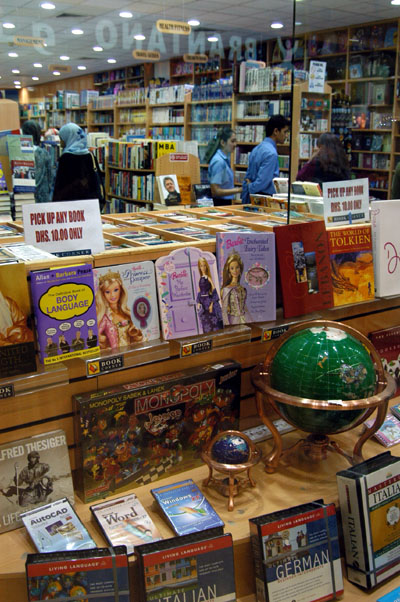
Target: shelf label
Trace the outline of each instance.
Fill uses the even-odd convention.
[[[176,34],[183,35],[189,35],[191,32],[191,26],[187,22],[159,19],[156,23],[157,30],[162,33]]]
[[[171,153],[169,154],[170,162],[187,162],[189,159],[189,157],[187,153]]]
[[[181,346],[181,354],[180,352],[181,357],[185,357],[211,351],[213,346],[213,338],[208,340],[201,341],[190,343],[183,343]]]
[[[283,334],[289,329],[289,325],[285,325],[281,326],[263,330],[261,339],[263,342],[279,338],[282,334]]]
[[[87,361],[86,366],[87,377],[91,377],[96,376],[100,374],[111,372],[122,369],[124,366],[124,361],[123,354],[119,356],[115,356],[110,358],[106,358]]]
[[[208,60],[208,56],[205,54],[184,54],[183,56],[183,60],[184,62],[193,63],[206,63]]]
[[[19,46],[39,47],[43,47],[44,45],[44,38],[27,36],[22,36],[18,35],[20,36],[14,36],[13,41],[14,45]]]
[[[71,72],[71,66],[67,65],[63,65],[53,64],[48,66],[49,71],[57,71],[65,73],[67,73]]]
[[[136,59],[148,61],[159,61],[161,56],[159,51],[143,50],[137,49],[132,51],[132,55],[134,59]]]
[[[0,399],[6,399],[4,398],[14,397],[15,393],[14,392],[14,386],[11,384],[8,385],[0,386]]]

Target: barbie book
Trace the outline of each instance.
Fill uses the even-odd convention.
[[[240,232],[216,232],[216,245],[223,320],[225,326],[253,322],[259,322],[275,320],[276,316],[275,239],[275,234],[271,232],[254,232],[250,233]]]
[[[129,346],[133,344],[156,339],[160,337],[157,299],[154,270],[154,265],[152,261],[144,261],[94,269],[95,293],[100,349],[114,349]]]

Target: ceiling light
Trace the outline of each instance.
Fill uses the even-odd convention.
[[[12,58],[17,58],[19,55],[15,52],[10,52],[9,51],[8,56]]]
[[[78,28],[75,28],[71,30],[71,33],[74,35],[80,35],[84,34],[84,31],[83,30]]]
[[[400,4],[400,0],[391,0],[391,4],[394,5],[398,5]]]
[[[195,27],[200,25],[200,21],[199,21],[196,19],[189,19],[187,23],[192,26]]]
[[[98,52],[104,51],[102,50],[104,49],[100,46],[94,46],[93,49],[93,51]]]
[[[21,83],[21,82],[17,80],[13,82],[15,85],[20,85]]]
[[[49,2],[44,2],[40,4],[41,8],[45,9],[46,10],[51,10],[55,9],[55,5],[53,3]]]
[[[15,89],[21,89],[21,85],[15,85]]]
[[[60,72],[58,71],[53,71],[53,75],[58,76],[60,75]]]
[[[146,38],[146,36],[142,34],[136,34],[134,37],[134,39],[139,41],[147,39]]]
[[[32,76],[32,80],[34,81],[38,81],[39,79],[40,78],[36,76]]]
[[[10,29],[14,29],[15,27],[14,23],[6,22],[2,24],[3,28]]]
[[[215,35],[209,37],[206,39],[210,42],[216,42],[218,41],[218,37]]]
[[[20,74],[20,70],[16,69],[14,69],[13,68],[12,73],[16,74]]]
[[[116,63],[116,59],[112,58],[110,58],[106,60],[108,61],[106,62],[111,63]]]
[[[302,22],[298,21],[296,21],[295,24],[295,26],[301,26],[302,24]],[[400,4],[400,0],[399,0],[399,2]]]
[[[42,64],[40,63],[35,63],[32,65],[36,68],[42,68]]]
[[[283,24],[279,22],[275,22],[271,23],[271,28],[275,29],[279,29],[283,28]]]
[[[77,69],[80,70],[86,70],[87,68],[87,67],[83,65],[81,65],[77,66]]]
[[[127,11],[121,11],[119,14],[119,15],[121,18],[125,18],[129,19],[133,17],[133,14],[131,12]]]
[[[61,61],[62,60],[65,61],[70,60],[70,57],[66,55],[63,55],[59,57]]]

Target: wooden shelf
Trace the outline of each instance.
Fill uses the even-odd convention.
[[[189,105],[204,104],[214,104],[225,103],[230,102],[231,103],[233,99],[232,98],[220,99],[200,100],[193,100],[188,102]]]
[[[131,168],[126,167],[122,167],[114,164],[108,163],[108,167],[111,169],[119,170],[124,171],[137,171],[145,173],[153,173],[154,169]]]

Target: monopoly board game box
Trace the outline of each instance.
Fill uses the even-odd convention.
[[[75,396],[74,400],[77,464],[80,475],[78,492],[86,504],[109,495],[185,471],[202,464],[201,451],[206,442],[219,431],[237,428],[239,415],[240,395],[240,364],[229,360],[213,365],[206,365],[107,389]]]

